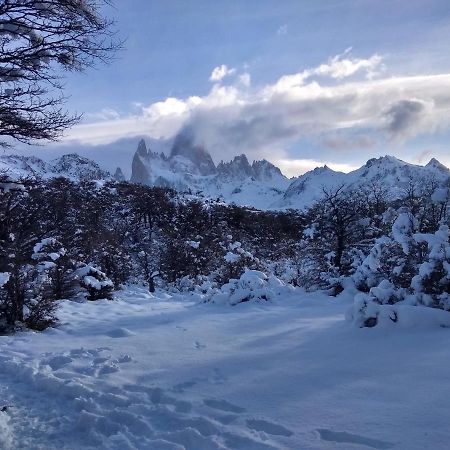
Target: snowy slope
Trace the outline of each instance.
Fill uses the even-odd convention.
[[[287,207],[302,209],[306,208],[323,196],[323,189],[330,191],[344,185],[350,189],[358,190],[369,187],[371,183],[377,183],[386,188],[391,199],[398,198],[404,191],[408,184],[412,180],[434,179],[441,183],[448,181],[450,176],[450,170],[433,158],[427,165],[423,166],[411,164],[400,160],[392,156],[386,156],[378,158],[373,158],[360,168],[347,174],[331,170],[327,166],[310,171],[294,180],[286,191],[282,199],[274,206],[282,208]]]
[[[275,207],[286,208],[290,208],[305,209],[321,198],[322,198],[324,189],[331,190],[345,183],[346,177],[345,173],[334,171],[328,167],[324,166],[312,170],[299,177],[291,183],[281,199],[276,203]]]
[[[62,176],[75,181],[88,180],[100,180],[112,177],[107,171],[101,169],[98,164],[94,161],[75,154],[68,154],[48,162],[46,162],[39,158],[33,156],[9,155],[0,155],[0,174],[5,174],[10,178],[14,180],[28,177],[46,179]]]
[[[344,319],[344,313],[353,299],[351,295],[333,299],[319,293],[309,295],[298,290],[276,302],[245,304],[236,306],[200,305],[184,297],[153,296],[137,288],[128,288],[117,300],[82,303],[65,301],[60,311],[61,327],[40,333],[29,332],[0,337],[0,397],[4,405],[12,405],[0,414],[0,449],[62,450],[95,449],[133,450],[294,450],[366,450],[370,449],[417,450],[447,450],[450,438],[448,392],[450,388],[450,370],[446,350],[450,344],[449,329],[354,329]]]

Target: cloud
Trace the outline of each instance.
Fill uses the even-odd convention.
[[[298,73],[282,76],[272,88],[275,92],[284,92],[294,88],[303,86],[308,80],[314,77],[329,77],[335,80],[341,80],[355,75],[359,72],[365,73],[366,77],[370,79],[374,77],[376,73],[376,69],[380,67],[382,60],[382,56],[376,54],[366,59],[347,57],[352,48],[348,48],[344,53],[335,56],[329,59],[327,63],[322,64],[317,67],[304,70]]]
[[[286,35],[288,32],[288,26],[286,24],[282,24],[277,30],[277,35]]]
[[[239,81],[243,86],[248,87],[250,86],[251,82],[251,77],[249,73],[243,73],[243,74],[239,76]]]
[[[311,75],[320,75],[331,76],[332,78],[340,80],[353,75],[360,71],[365,71],[368,78],[373,77],[376,69],[380,66],[382,59],[380,55],[376,54],[367,59],[351,58],[342,59],[342,55],[338,55],[329,60],[328,64],[323,64],[312,71]],[[345,55],[351,49],[349,49],[343,54]]]
[[[432,105],[427,105],[424,101],[417,99],[407,99],[405,100],[400,100],[394,103],[388,108],[384,114],[386,119],[386,128],[393,139],[400,140],[405,139],[411,135],[415,135],[422,126],[426,123],[432,109]]]
[[[376,143],[375,139],[369,136],[363,134],[361,135],[354,135],[344,136],[341,134],[337,134],[331,133],[318,140],[320,144],[330,149],[335,150],[346,150],[363,149],[367,149],[375,147]]]
[[[368,76],[379,67],[381,59],[377,54],[365,59],[351,57],[349,51],[329,59],[327,63],[292,74],[283,76],[271,83],[261,87],[250,86],[250,75],[242,74],[230,85],[214,84],[206,95],[183,98],[169,98],[146,106],[138,105],[135,113],[125,116],[79,125],[69,132],[65,139],[90,144],[105,144],[123,137],[147,135],[157,139],[171,138],[184,126],[192,126],[198,140],[205,144],[217,161],[245,151],[249,157],[272,156],[271,160],[284,158],[283,151],[299,140],[320,143],[330,150],[364,150],[389,141],[405,141],[423,133],[431,133],[438,129],[450,129],[450,74],[409,76]],[[218,80],[233,70],[221,65],[214,78]]]
[[[422,165],[423,164],[428,162],[435,153],[433,150],[429,149],[427,149],[420,151],[415,157],[415,161],[416,159],[417,163]]]
[[[119,119],[121,114],[117,111],[111,108],[104,108],[98,112],[94,113],[88,113],[84,115],[84,118],[91,121],[100,120],[112,120]]]
[[[222,65],[214,68],[210,76],[209,81],[214,82],[219,82],[226,77],[232,75],[236,72],[236,69],[232,68],[228,68],[227,65]]]

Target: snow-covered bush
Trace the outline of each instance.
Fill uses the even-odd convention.
[[[299,253],[301,264],[299,282],[307,290],[327,289],[331,295],[337,295],[343,290],[344,278],[353,274],[357,265],[364,257],[368,248],[380,231],[376,225],[379,221],[379,210],[380,206],[376,207],[373,199],[359,191],[353,191],[343,185],[331,191],[323,190],[323,199],[312,206],[308,211],[305,218],[306,222],[299,248]]]
[[[421,303],[433,307],[450,311],[450,233],[448,225],[442,225],[436,233],[432,234],[415,234],[415,240],[420,243],[426,243],[428,250],[426,260],[419,265],[417,274],[412,280],[411,287],[418,296]]]
[[[65,250],[55,238],[46,238],[34,245],[30,264],[23,263],[11,253],[10,265],[11,269],[7,277],[3,276],[0,298],[0,318],[3,330],[8,331],[18,328],[25,327],[40,331],[56,323],[56,318],[55,314],[57,307],[55,300],[62,298],[59,294],[66,291],[66,268],[62,261],[65,256]]]
[[[88,264],[78,269],[76,275],[79,280],[80,286],[87,291],[87,300],[95,301],[101,299],[111,299],[114,286],[113,282],[107,277],[105,273],[92,265]]]
[[[218,272],[217,281],[220,283],[225,283],[230,280],[238,278],[248,270],[264,270],[264,267],[260,260],[254,256],[251,252],[244,250],[240,241],[229,242],[226,248],[226,253],[223,258],[224,261],[222,266]]]
[[[241,275],[239,279],[231,279],[212,295],[207,301],[214,303],[236,305],[240,303],[252,301],[268,301],[273,300],[281,296],[292,288],[285,284],[273,275],[268,276],[262,272],[254,270],[247,270]]]
[[[8,272],[1,272],[0,275],[0,288],[2,287],[8,282],[10,275]]]
[[[447,225],[443,225],[434,233],[415,233],[417,224],[413,215],[402,211],[393,224],[391,235],[380,238],[376,241],[368,256],[357,270],[353,278],[357,288],[363,292],[356,295],[353,307],[349,314],[348,318],[358,326],[372,327],[386,320],[397,323],[399,317],[405,310],[404,305],[430,307],[450,311],[450,233]]]
[[[33,249],[32,260],[36,263],[35,267],[45,293],[44,295],[50,299],[57,300],[69,298],[75,294],[75,281],[74,276],[75,264],[67,254],[66,250],[61,243],[55,238],[45,238],[36,244]]]

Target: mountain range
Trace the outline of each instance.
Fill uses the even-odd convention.
[[[346,173],[335,171],[326,166],[317,168],[297,177],[290,179],[283,175],[279,169],[267,160],[254,161],[250,164],[245,154],[234,157],[229,163],[223,161],[215,165],[208,151],[196,142],[190,132],[183,132],[174,139],[169,156],[149,150],[144,140],[140,141],[132,160],[131,182],[149,185],[171,187],[179,191],[202,197],[217,199],[224,202],[250,206],[260,209],[305,209],[324,195],[324,190],[332,190],[342,186],[358,190],[376,183],[385,188],[391,198],[399,197],[411,181],[432,178],[441,184],[450,182],[450,170],[434,158],[424,166],[407,163],[392,156],[387,156],[371,159],[359,169]],[[104,170],[94,161],[76,154],[67,154],[48,163],[34,156],[0,155],[0,172],[12,179],[27,177],[48,179],[53,177],[64,176],[74,181],[91,180],[125,180],[122,170],[118,167],[114,175]]]
[[[81,181],[104,180],[112,178],[111,174],[107,171],[102,169],[96,162],[88,158],[83,157],[75,153],[71,153],[47,162],[35,156],[9,155],[0,155],[0,175],[4,175],[12,180],[16,180],[20,178],[47,179],[58,177],[63,177],[68,178],[74,181]]]

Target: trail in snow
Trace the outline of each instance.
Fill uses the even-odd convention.
[[[65,450],[88,449],[216,450],[331,449],[447,449],[450,435],[447,425],[450,411],[446,396],[450,382],[450,364],[443,362],[450,339],[448,329],[390,332],[351,329],[342,319],[349,300],[332,300],[322,295],[297,293],[275,304],[251,304],[228,307],[196,304],[188,299],[154,298],[143,291],[129,289],[118,301],[85,303],[64,302],[61,311],[62,326],[42,333],[21,333],[0,338],[0,404],[12,404],[11,408],[0,414],[0,447],[7,449]]]

